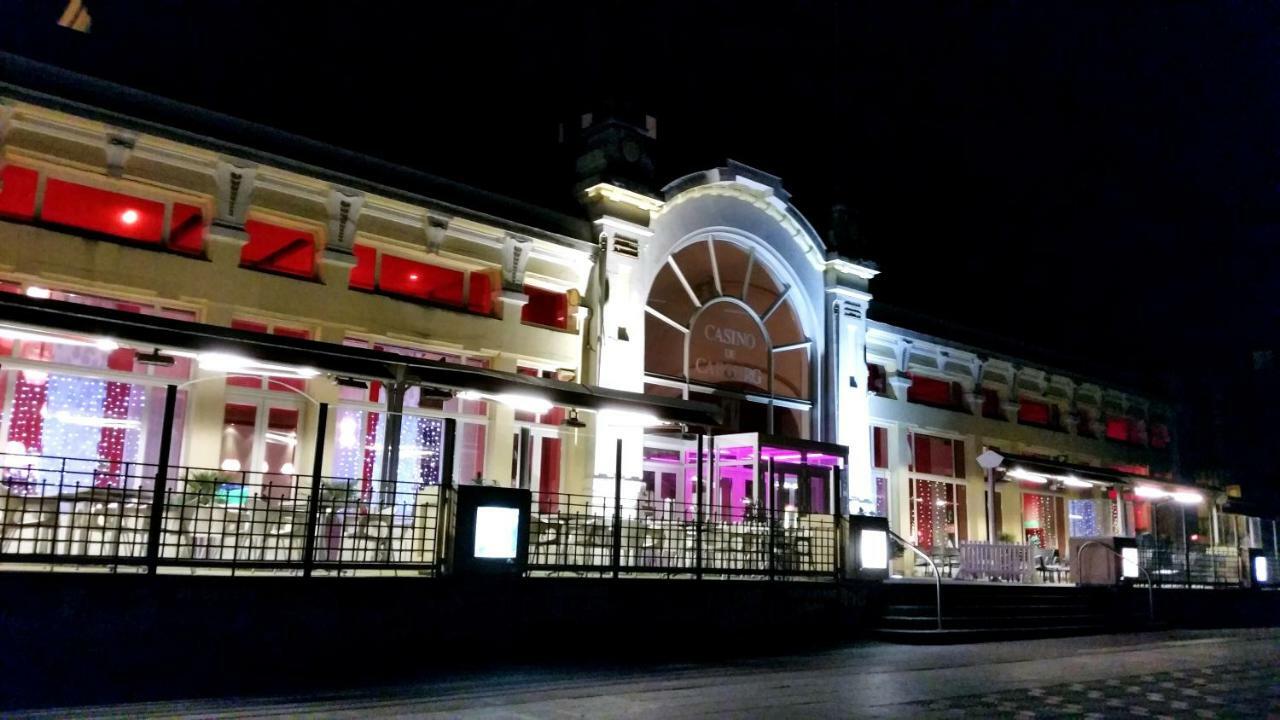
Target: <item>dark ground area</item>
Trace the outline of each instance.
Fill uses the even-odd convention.
[[[1280,711],[1280,629],[1183,631],[933,647],[902,646],[868,642],[794,655],[696,663],[601,666],[510,667],[500,671],[442,674],[410,683],[292,697],[226,698],[60,710],[12,717],[189,717],[214,718],[319,717],[347,718],[438,717],[524,718],[603,717],[1045,717],[1275,717]]]

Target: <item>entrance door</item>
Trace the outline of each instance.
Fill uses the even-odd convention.
[[[642,496],[640,513],[660,519],[674,519],[682,507],[679,479],[682,473],[682,466],[678,464],[646,462],[643,469],[644,491],[648,498]],[[647,500],[648,507],[643,506]]]
[[[795,514],[825,514],[830,512],[829,498],[831,483],[832,468],[821,466],[804,466],[792,463],[774,463],[776,510],[775,514],[787,520],[790,525],[794,525]]]
[[[263,398],[229,395],[225,405],[220,470],[243,483],[248,494],[277,499],[292,498],[297,486],[297,450],[302,407],[290,399],[277,397]]]

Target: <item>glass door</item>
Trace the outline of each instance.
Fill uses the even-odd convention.
[[[258,495],[276,500],[291,498],[296,488],[298,434],[302,409],[300,403],[282,397],[256,398],[245,396],[229,395],[224,410],[222,445],[219,468],[226,474],[241,483],[248,495]]]

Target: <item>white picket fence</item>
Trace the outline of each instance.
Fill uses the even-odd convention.
[[[995,578],[1018,582],[1032,582],[1034,566],[1033,555],[1034,547],[1026,544],[1008,543],[992,543],[961,541],[960,546],[957,579],[988,579]]]

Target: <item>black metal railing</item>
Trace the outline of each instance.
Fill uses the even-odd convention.
[[[1237,586],[1243,583],[1241,552],[1238,548],[1205,546],[1187,549],[1161,545],[1154,547],[1139,548],[1139,565],[1149,573],[1151,583],[1158,587],[1200,587]]]
[[[625,499],[616,505],[611,499],[573,494],[534,492],[529,545],[529,569],[534,574],[560,572],[591,573],[662,574],[674,576],[833,577],[838,569],[838,531],[835,519],[829,514],[804,513],[786,508],[772,512],[704,505],[700,515],[696,504],[669,499],[652,501]]]
[[[189,467],[170,467],[166,473],[161,509],[153,507],[159,466],[141,463],[102,464],[81,459],[40,457],[18,465],[12,462],[0,467],[0,563],[101,564],[116,568],[181,567],[245,571],[333,574],[390,569],[430,575],[438,569],[440,486],[401,482],[383,482],[300,475],[220,471]]]

